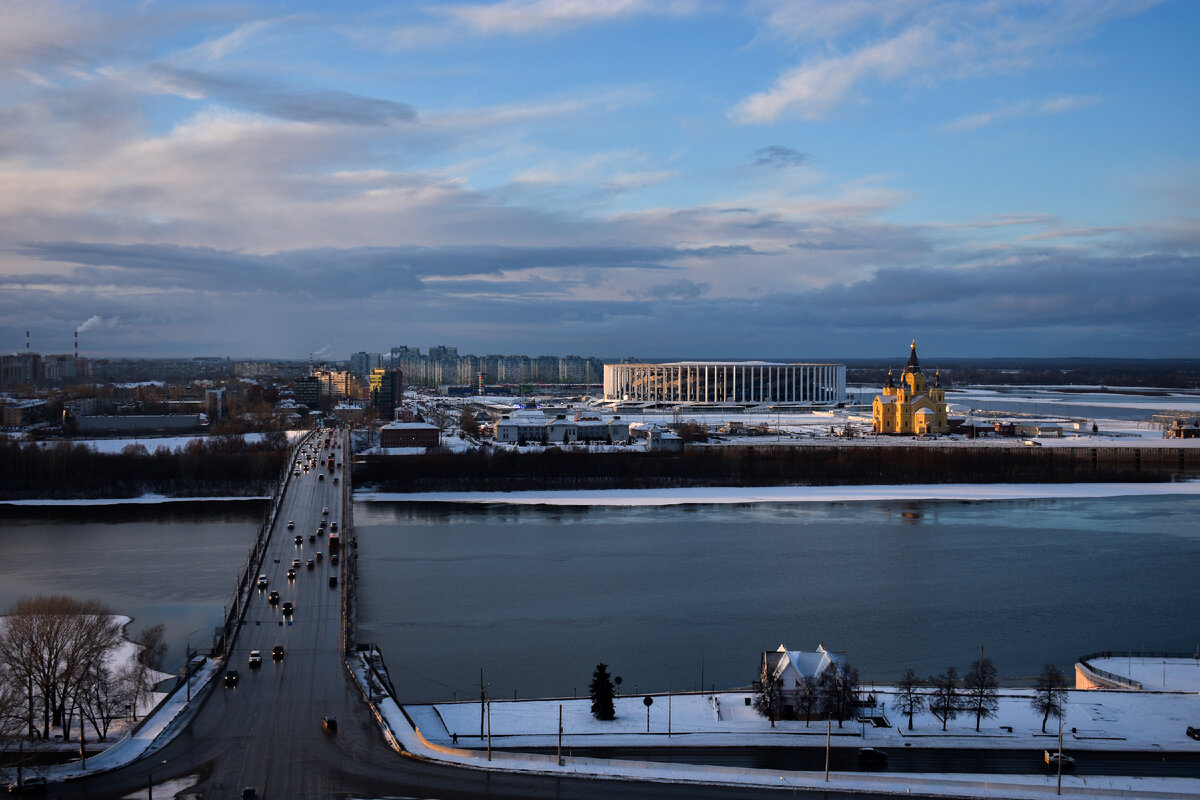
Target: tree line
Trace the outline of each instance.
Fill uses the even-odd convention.
[[[129,444],[119,453],[101,453],[86,445],[64,441],[49,445],[0,440],[0,499],[118,497],[135,497],[149,492],[172,496],[199,496],[221,494],[240,496],[272,493],[286,457],[286,435],[275,431],[250,444],[241,436],[222,436],[193,439],[178,448]]]
[[[1133,447],[1096,460],[1090,448],[1027,448],[913,447],[898,445],[863,447],[812,445],[788,447],[701,446],[677,454],[636,450],[594,453],[564,450],[552,447],[534,453],[486,448],[460,453],[429,453],[417,456],[366,456],[355,462],[355,484],[396,492],[447,490],[501,491],[582,488],[664,488],[698,486],[831,485],[847,484],[1037,482],[1136,482],[1173,480],[1200,475],[1200,451],[1159,448],[1139,454]]]
[[[122,639],[121,625],[110,610],[95,600],[80,600],[57,595],[20,598],[0,621],[0,735],[10,741],[17,738],[50,739],[54,730],[59,730],[64,740],[72,737],[75,724],[90,727],[95,737],[104,740],[115,721],[128,717],[136,718],[137,711],[152,689],[154,672],[161,669],[166,650],[163,625],[147,628],[139,638],[142,645],[137,661],[132,664],[111,663],[111,658]]]

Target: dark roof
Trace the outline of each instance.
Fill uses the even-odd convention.
[[[922,369],[917,356],[915,339],[914,339],[911,346],[911,354],[905,368],[905,372],[921,373]]]

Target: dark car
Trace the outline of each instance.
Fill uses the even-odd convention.
[[[310,534],[309,538],[309,542],[312,543],[316,541],[316,535],[314,534]]]
[[[337,565],[339,562],[339,555],[336,553],[332,553],[330,557],[330,563],[333,565]]]
[[[294,529],[295,525],[294,521],[290,520],[289,520],[287,524],[287,527],[289,530]]]
[[[336,575],[331,575],[329,578],[329,584],[330,588],[336,588],[338,584],[338,579]]]
[[[282,608],[282,613],[289,616],[292,615],[294,607],[292,602],[284,602]]]
[[[287,570],[286,576],[289,581],[294,581],[296,576],[296,571],[293,567]]]
[[[1186,731],[1186,735],[1191,738],[1198,740],[1200,740],[1200,728],[1191,726],[1189,726]]]
[[[334,521],[330,523],[330,530],[334,532],[338,531],[339,527],[338,522]]]
[[[268,597],[268,601],[270,605],[277,605],[280,601],[279,591],[271,591]]]
[[[259,796],[255,788],[253,787],[247,787],[242,790],[241,796],[242,800],[258,800]]]
[[[888,763],[888,757],[885,751],[869,747],[867,748],[859,748],[857,752],[857,758],[860,768],[867,769],[882,769],[887,767]]]
[[[272,656],[273,660],[278,661],[283,659],[285,654],[284,648],[280,645],[275,645],[272,650]]]
[[[323,560],[323,556],[322,552],[318,551],[317,553],[316,551],[315,557],[317,562],[321,562]]]
[[[226,688],[233,688],[237,686],[238,682],[239,674],[237,670],[229,670],[225,673],[224,680],[224,684]]]
[[[306,568],[309,570],[313,570],[315,567],[315,563],[313,559],[309,559],[306,563]]]
[[[337,730],[337,722],[336,717],[327,715],[322,717],[321,721],[322,729],[329,734],[334,734]]]
[[[303,536],[301,535],[296,535],[294,538],[294,543],[297,545],[302,545],[303,543]]]

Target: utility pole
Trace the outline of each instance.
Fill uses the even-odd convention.
[[[563,766],[563,762],[561,752],[563,728],[562,720],[563,712],[563,707],[561,703],[559,706],[558,723],[557,750],[557,762],[560,767]]]
[[[480,738],[483,739],[484,735],[485,713],[486,697],[484,679],[484,671],[481,666],[480,673],[480,723]]]
[[[828,782],[829,778],[830,751],[831,733],[831,716],[827,715],[827,733],[825,767],[825,782]]]
[[[487,759],[490,763],[492,759],[491,736],[490,719],[490,702],[486,703],[487,711]]]

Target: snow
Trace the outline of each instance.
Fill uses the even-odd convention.
[[[154,437],[150,436],[94,439],[71,439],[69,443],[85,445],[101,453],[120,453],[126,446],[138,444],[143,445],[152,453],[159,447],[166,447],[171,450],[186,447],[188,443],[196,439],[208,439],[214,437],[190,435],[191,436],[172,436]],[[287,435],[290,444],[310,432],[305,430],[288,430]],[[247,433],[242,436],[248,444],[258,443],[264,434],[258,433]],[[58,443],[57,441],[44,441],[42,446],[52,446]]]
[[[145,494],[137,497],[127,498],[44,499],[0,500],[0,505],[23,506],[94,506],[136,504],[156,504],[176,502],[222,502],[256,500],[270,500],[269,496],[218,496],[170,497],[158,494]]]
[[[408,493],[354,492],[354,500],[374,502],[504,503],[526,505],[590,506],[660,506],[690,504],[722,504],[887,501],[896,500],[935,500],[968,501],[1030,499],[1095,498],[1129,496],[1200,496],[1200,480],[1170,483],[995,484],[923,484],[844,486],[711,487],[684,488],[492,492],[442,492]]]
[[[1057,736],[1040,734],[1040,721],[1028,706],[1028,693],[1006,692],[998,718],[987,721],[987,735],[978,735],[966,724],[953,725],[949,736],[942,737],[925,721],[920,733],[934,735],[919,745],[957,746],[971,740],[981,747],[995,747],[1000,736],[1006,739],[1003,746],[1029,746],[1032,765],[1029,775],[829,773],[801,772],[573,757],[570,748],[587,745],[715,745],[728,744],[823,745],[826,731],[818,723],[806,729],[803,723],[778,723],[774,730],[764,718],[718,721],[717,701],[743,709],[746,693],[692,694],[657,698],[650,709],[651,733],[645,733],[646,710],[640,697],[617,698],[618,720],[601,724],[588,713],[588,700],[493,701],[490,714],[493,745],[555,746],[559,707],[564,710],[564,757],[561,766],[555,756],[486,749],[486,742],[479,737],[479,704],[465,702],[401,708],[387,695],[373,706],[386,738],[394,747],[419,757],[459,767],[550,775],[718,785],[876,791],[897,794],[902,790],[931,796],[1035,798],[1054,790],[1056,776],[1042,773],[1036,759],[1042,749],[1053,749]],[[1186,738],[1168,707],[1181,714],[1199,711],[1200,697],[1095,691],[1073,693],[1068,723],[1115,715],[1121,731],[1144,743],[1161,734],[1184,740],[1183,750],[1200,744]],[[1063,775],[1063,787],[1068,793],[1094,796],[1193,797],[1200,793],[1200,779],[1150,778]],[[839,747],[903,747],[908,736],[894,728],[887,731],[848,724],[833,739]],[[369,694],[367,666],[360,660],[350,665],[365,693]],[[1079,737],[1071,739],[1074,749],[1099,749],[1081,727]],[[447,731],[447,724],[460,734],[457,747]],[[1012,735],[999,727],[1012,722]],[[664,730],[669,712],[671,732]]]
[[[1192,658],[1155,657],[1151,655],[1134,657],[1131,653],[1124,656],[1118,655],[1088,659],[1087,663],[1092,667],[1140,682],[1146,691],[1186,692],[1200,694],[1200,654]],[[1200,725],[1199,715],[1192,724]]]

